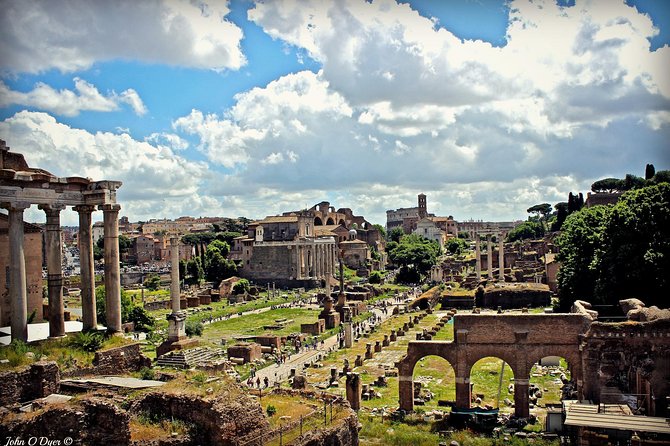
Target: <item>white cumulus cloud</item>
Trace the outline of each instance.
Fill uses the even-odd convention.
[[[136,91],[132,89],[128,89],[117,95],[114,91],[104,96],[93,84],[79,78],[74,78],[74,91],[66,89],[57,90],[47,84],[40,82],[36,84],[34,89],[28,92],[12,91],[4,82],[0,81],[0,107],[6,107],[13,104],[32,107],[64,116],[75,116],[84,111],[90,111],[107,112],[119,110],[119,104],[124,103],[129,104],[135,113],[140,116],[146,114],[147,110],[142,100]]]
[[[147,62],[219,70],[239,68],[247,62],[239,47],[244,32],[225,18],[230,11],[226,0],[193,1],[181,0],[118,0],[105,2],[76,0],[41,1],[31,0],[8,0],[3,2],[0,17],[0,68],[12,72],[41,72],[53,68],[66,72],[87,69],[96,62],[118,59],[133,59]]]

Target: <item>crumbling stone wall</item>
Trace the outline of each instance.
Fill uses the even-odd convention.
[[[0,406],[4,406],[47,396],[59,391],[60,375],[58,365],[54,360],[47,362],[38,362],[19,370],[0,373]]]
[[[359,444],[358,425],[358,419],[354,412],[342,422],[326,429],[308,432],[302,441],[294,443],[297,446],[356,446]]]
[[[28,445],[28,439],[42,437],[65,444],[66,438],[72,439],[71,445],[95,445],[124,446],[130,444],[130,416],[110,402],[100,398],[91,397],[75,404],[51,405],[47,410],[34,414],[10,417],[6,413],[4,418],[0,418],[0,438],[22,438]]]
[[[269,430],[269,425],[258,402],[241,393],[233,397],[225,395],[216,398],[208,399],[193,395],[181,395],[152,392],[133,404],[131,411],[136,413],[143,412],[162,417],[178,419],[196,426],[191,430],[190,435],[195,444],[205,444],[215,446],[235,445],[236,439],[249,435],[258,435]]]
[[[617,390],[625,394],[641,394],[638,403],[647,415],[666,417],[670,415],[663,403],[670,394],[670,319],[660,319],[645,323],[627,322],[614,324],[597,322],[592,323],[581,344],[584,376],[584,397],[599,402],[614,402],[615,395],[604,395],[603,388],[608,387],[610,391]]]
[[[107,375],[120,374],[126,372],[138,371],[143,367],[151,367],[151,360],[140,352],[141,344],[135,343],[124,346],[102,350],[96,352],[93,361],[93,367],[78,369],[64,373],[64,375],[69,377],[95,374],[102,375]]]
[[[505,287],[499,288],[491,287],[487,287],[484,291],[481,301],[477,300],[476,305],[481,307],[494,308],[501,307],[504,309],[528,307],[536,307],[549,306],[551,303],[551,293],[548,286],[543,286],[541,290],[535,287],[529,288],[509,288]]]

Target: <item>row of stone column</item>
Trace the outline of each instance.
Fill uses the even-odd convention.
[[[2,206],[8,210],[10,261],[9,284],[9,293],[11,304],[11,338],[28,341],[27,322],[27,289],[24,244],[23,213],[32,205],[28,203],[9,203]],[[60,212],[66,208],[63,204],[43,204],[38,207],[46,213],[46,227],[45,246],[47,270],[49,313],[49,337],[60,337],[65,335],[63,295],[62,252],[60,220]],[[118,238],[118,214],[121,206],[115,204],[99,205],[104,217],[104,244],[106,307],[107,328],[111,332],[121,332],[120,276]],[[96,206],[88,205],[80,205],[73,208],[79,214],[79,242],[81,273],[81,289],[83,330],[97,329],[94,265],[91,216]]]
[[[335,247],[333,243],[318,243],[310,245],[302,245],[298,244],[296,247],[296,279],[307,277],[325,278],[329,275],[333,275],[335,266]]]
[[[497,233],[496,236],[499,246],[499,280],[504,282],[504,245],[503,238],[501,233]],[[492,234],[486,234],[487,246],[487,256],[488,276],[489,280],[493,280],[494,276],[493,277],[492,257],[493,259],[492,250],[493,252]],[[481,257],[480,238],[480,234],[476,232],[475,237],[476,273],[477,281],[481,280]]]

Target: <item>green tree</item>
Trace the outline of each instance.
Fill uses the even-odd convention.
[[[377,284],[381,283],[382,277],[381,273],[378,271],[372,271],[369,276],[368,279],[369,283],[373,284]]]
[[[507,240],[509,242],[513,242],[518,240],[539,238],[544,236],[544,228],[542,224],[538,222],[531,221],[527,221],[520,224],[513,229],[508,233]]]
[[[628,173],[623,181],[623,186],[624,190],[632,190],[641,188],[645,186],[646,181],[642,178]]]
[[[250,291],[250,284],[248,280],[246,279],[240,279],[233,287],[233,293],[237,295],[247,293]]]
[[[544,203],[540,204],[537,204],[527,209],[527,212],[536,214],[539,220],[545,219],[551,212],[552,206],[548,203]]]
[[[647,164],[645,168],[645,180],[649,180],[653,178],[655,174],[655,168],[653,164]]]
[[[205,276],[200,257],[195,257],[187,262],[187,275],[186,282],[192,284],[197,284],[204,280]]]
[[[139,322],[141,327],[144,327],[148,325],[153,325],[153,320],[145,311],[143,307],[135,306],[130,295],[125,290],[121,290],[121,317],[122,323],[135,322],[136,324]],[[106,325],[106,294],[104,284],[95,288],[97,321],[102,325]]]
[[[148,277],[144,282],[144,287],[149,290],[154,291],[158,290],[160,286],[160,277],[157,275],[153,274]]]
[[[648,306],[657,305],[663,308],[667,307],[670,293],[670,230],[670,183],[663,183],[627,192],[623,195],[618,203],[613,207],[605,224],[600,255],[598,259],[599,276],[596,288],[596,293],[600,300],[615,304],[618,300],[631,297],[637,297],[644,301]]]
[[[447,252],[455,255],[459,255],[463,253],[468,247],[468,243],[464,239],[460,238],[449,238],[446,243],[445,247]]]
[[[621,191],[625,189],[624,181],[620,179],[614,178],[606,178],[594,182],[591,186],[591,190],[594,192],[604,192],[611,193]]]
[[[382,225],[378,224],[374,224],[373,227],[374,228],[378,230],[381,236],[381,237],[385,239],[387,235],[385,228]]]
[[[568,211],[569,203],[567,202],[558,202],[554,207],[556,210],[556,220],[552,224],[551,231],[559,231],[568,215]]]
[[[388,237],[389,235],[389,240],[395,242],[399,242],[401,238],[405,235],[403,229],[400,227],[395,227],[389,232]]]
[[[118,238],[119,248],[119,253],[124,253],[132,248],[133,242],[130,238],[121,234]],[[103,258],[104,254],[104,237],[100,237],[96,242],[94,246],[94,258],[98,260]]]
[[[437,259],[440,254],[440,248],[437,242],[429,240],[415,234],[410,234],[402,237],[397,245],[394,246],[389,252],[389,259],[396,265],[401,267],[396,280],[403,282],[418,282],[422,274],[426,274],[431,267],[437,263]]]
[[[243,234],[239,232],[230,231],[226,231],[224,232],[220,232],[216,234],[216,239],[214,240],[220,240],[218,241],[226,242],[229,246],[233,245],[233,240],[238,237],[239,237]]]
[[[231,260],[225,259],[218,251],[214,251],[208,261],[208,264],[206,272],[206,277],[208,281],[219,283],[223,280],[235,275],[237,271],[237,265]]]
[[[665,182],[670,182],[670,170],[660,170],[662,171],[657,171],[650,181],[651,184],[659,184]]]
[[[560,252],[556,259],[562,263],[558,273],[559,298],[561,310],[567,311],[575,300],[582,299],[591,301],[594,294],[596,281],[598,277],[597,252],[602,245],[605,229],[611,210],[611,206],[594,206],[582,209],[569,215],[563,224],[561,235],[555,240]]]

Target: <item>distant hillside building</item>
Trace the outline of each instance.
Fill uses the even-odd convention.
[[[418,206],[410,208],[402,208],[386,211],[387,217],[386,228],[388,232],[397,227],[402,227],[404,234],[417,233],[424,235],[428,233],[428,226],[432,226],[427,222],[432,222],[434,226],[444,233],[443,237],[458,236],[458,225],[452,216],[444,217],[437,217],[433,214],[427,212],[427,199],[425,194],[422,193],[418,195]],[[442,235],[431,229],[431,239],[438,240]],[[418,223],[423,220],[427,221],[423,221],[421,230],[417,231]]]
[[[350,208],[341,208],[337,210],[324,201],[307,210],[287,212],[277,216],[269,216],[264,219],[249,224],[247,234],[234,239],[229,258],[237,261],[240,265],[238,272],[240,276],[258,283],[274,283],[278,286],[303,287],[314,287],[337,275],[336,265],[341,255],[348,267],[359,270],[382,267],[385,259],[385,242],[379,230],[366,221],[364,217],[354,215]],[[372,261],[372,250],[379,252],[378,260]]]

